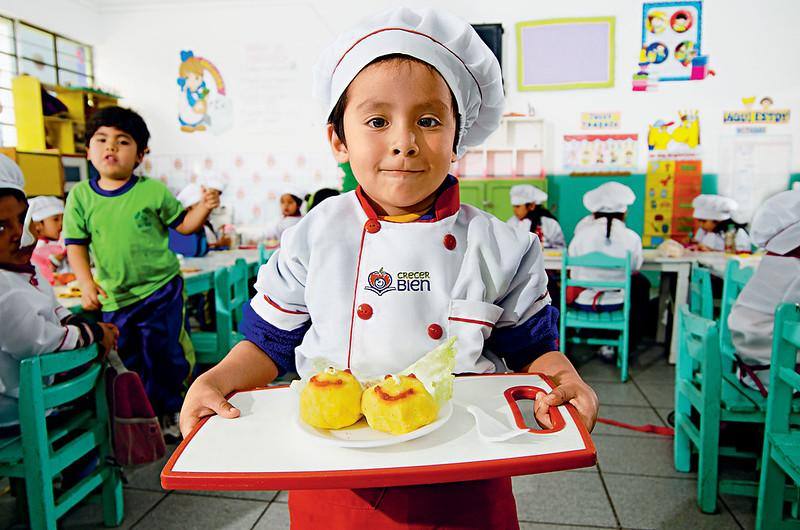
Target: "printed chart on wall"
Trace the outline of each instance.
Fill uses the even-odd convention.
[[[695,58],[701,56],[702,5],[700,1],[680,1],[674,2],[643,3],[642,32],[642,46],[640,54],[640,64],[649,63],[649,74],[656,77],[661,81],[688,80],[692,78],[692,63]]]
[[[721,137],[720,150],[719,192],[736,200],[739,204],[739,222],[750,220],[756,208],[768,197],[787,188],[790,176],[792,147],[792,136],[787,135],[734,135]]]

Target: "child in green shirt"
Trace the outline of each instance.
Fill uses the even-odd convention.
[[[102,310],[103,321],[116,324],[120,331],[119,351],[127,367],[139,373],[155,411],[164,416],[165,434],[178,434],[174,424],[181,406],[184,387],[194,361],[194,352],[184,326],[183,283],[177,258],[168,248],[168,227],[186,235],[200,229],[211,211],[219,204],[218,192],[207,189],[200,204],[188,213],[162,182],[131,173],[144,157],[150,134],[143,119],[134,111],[118,107],[109,107],[96,111],[87,127],[87,156],[99,173],[99,178],[78,183],[68,195],[64,216],[64,235],[69,262],[78,279],[82,294],[82,304],[85,310]],[[94,275],[89,264],[89,249],[93,254],[96,270]]]

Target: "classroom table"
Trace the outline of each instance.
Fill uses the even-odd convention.
[[[286,386],[238,392],[229,399],[241,412],[241,417],[232,420],[214,416],[202,420],[178,447],[161,472],[161,485],[166,489],[193,490],[274,490],[382,487],[440,483],[539,473],[593,466],[596,461],[596,452],[591,438],[571,404],[553,408],[555,428],[547,430],[527,425],[522,409],[532,406],[532,398],[540,391],[549,392],[553,386],[541,374],[493,374],[456,377],[454,388],[452,414],[435,430],[418,438],[380,447],[344,447],[319,437],[299,423],[298,392]],[[465,410],[468,405],[479,407],[509,428],[515,426],[527,430],[521,435],[503,442],[491,442],[479,436],[473,417]]]
[[[674,302],[673,307],[674,315],[678,312],[681,306],[688,303],[691,269],[695,263],[699,264],[710,269],[711,273],[720,278],[724,278],[727,263],[734,258],[743,266],[754,267],[760,262],[761,255],[729,254],[721,252],[690,252],[680,257],[666,257],[662,255],[655,249],[644,249],[643,254],[644,260],[641,270],[662,273],[676,273],[674,288],[671,282],[665,282],[663,277],[658,313],[659,319],[656,337],[657,342],[664,342],[666,338],[666,324],[663,318],[667,305],[667,298],[671,297]],[[546,270],[561,270],[562,258],[562,250],[544,249],[544,262]],[[676,362],[678,346],[678,326],[673,324],[670,345],[669,362],[673,364]]]
[[[245,259],[248,265],[248,270],[250,277],[256,277],[259,265],[259,251],[255,249],[237,249],[224,251],[213,251],[203,257],[191,258],[184,258],[181,262],[181,268],[185,283],[185,289],[188,296],[213,290],[213,275],[216,270],[231,266],[240,258]],[[65,286],[54,287],[59,303],[75,313],[82,311],[80,297],[63,298],[57,296],[69,291],[69,287]]]

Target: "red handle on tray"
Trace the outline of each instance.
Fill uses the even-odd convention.
[[[566,423],[563,417],[557,407],[550,407],[548,413],[550,417],[553,427],[549,429],[531,429],[527,424],[516,400],[535,400],[536,395],[540,393],[548,394],[542,388],[526,385],[511,387],[505,390],[504,395],[511,409],[517,427],[524,429],[528,429],[531,434],[545,434],[557,432],[564,428]]]

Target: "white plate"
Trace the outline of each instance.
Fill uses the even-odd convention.
[[[453,411],[453,404],[449,400],[439,411],[437,418],[434,422],[402,435],[394,435],[375,430],[368,426],[366,419],[362,417],[357,423],[349,427],[341,429],[321,429],[310,426],[301,420],[298,413],[297,422],[302,430],[324,443],[341,447],[358,448],[367,448],[393,445],[418,438],[437,430],[445,424],[451,416]]]

